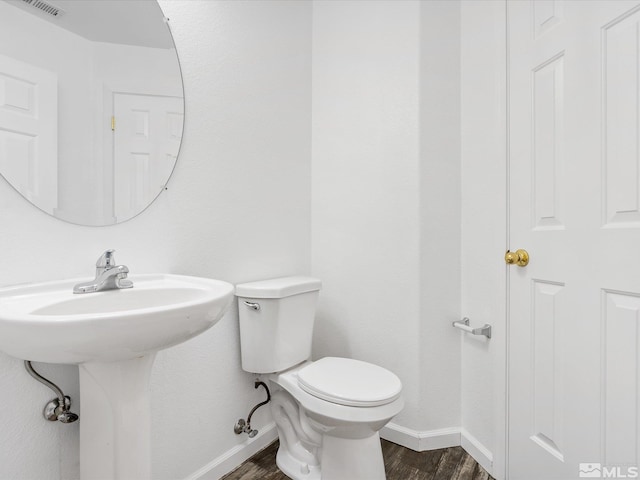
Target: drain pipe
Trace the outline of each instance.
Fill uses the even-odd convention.
[[[74,422],[78,420],[78,415],[69,411],[71,404],[71,400],[69,396],[65,396],[61,389],[56,385],[36,372],[32,365],[31,361],[24,360],[24,364],[25,368],[32,377],[41,383],[53,390],[57,397],[46,404],[43,413],[46,420],[53,421],[59,421],[65,424]]]
[[[246,420],[240,418],[234,427],[234,431],[236,434],[247,433],[250,439],[256,436],[259,430],[252,429],[250,422],[252,416],[258,408],[269,403],[271,399],[271,395],[268,386],[263,382],[256,379],[254,387],[256,389],[260,386],[264,387],[267,395],[267,399],[253,407],[248,416]]]

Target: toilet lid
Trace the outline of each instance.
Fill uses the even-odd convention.
[[[379,366],[365,362],[351,359],[331,357],[325,357],[308,365],[298,372],[298,384],[306,392],[316,397],[341,405],[367,407],[383,405],[391,402],[400,396],[402,388],[400,380],[395,374]]]

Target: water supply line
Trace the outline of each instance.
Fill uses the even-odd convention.
[[[43,413],[45,418],[50,421],[59,421],[65,424],[72,423],[78,420],[78,415],[69,411],[71,404],[71,399],[69,396],[65,396],[61,389],[55,384],[37,373],[33,367],[31,361],[24,360],[24,364],[25,368],[32,377],[41,383],[53,390],[57,397],[46,404]]]
[[[250,422],[252,416],[256,410],[260,407],[269,403],[271,399],[271,395],[268,386],[263,382],[256,379],[254,387],[256,389],[260,386],[264,387],[268,398],[264,401],[259,403],[253,407],[248,416],[245,422],[243,418],[239,419],[234,427],[234,431],[236,434],[247,433],[250,439],[256,436],[259,430],[252,429]]]

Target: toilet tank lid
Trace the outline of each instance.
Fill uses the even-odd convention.
[[[273,279],[245,283],[236,285],[235,295],[239,297],[256,298],[282,298],[303,293],[320,290],[322,285],[320,280],[315,278],[302,276],[290,276]]]

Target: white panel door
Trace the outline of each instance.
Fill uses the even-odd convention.
[[[509,479],[514,480],[541,480],[632,476],[640,460],[640,349],[640,57],[640,1],[595,0],[521,0],[508,1],[509,61],[510,249],[525,248],[531,256],[528,267],[509,266]]]
[[[164,187],[174,167],[180,145],[182,134],[184,100],[179,97],[114,93],[114,211],[118,222],[134,216],[151,203]]]
[[[0,54],[0,172],[13,187],[29,200],[48,213],[53,214],[57,204],[57,124],[57,77],[55,73],[16,60]]]

